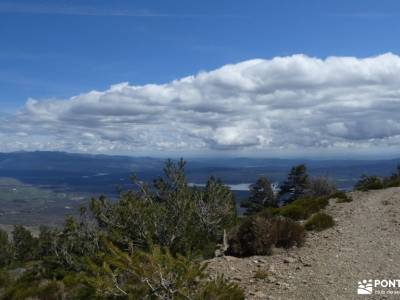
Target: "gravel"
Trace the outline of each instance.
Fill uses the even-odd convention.
[[[400,299],[400,295],[357,295],[357,282],[366,279],[400,279],[400,188],[363,192],[352,192],[353,202],[336,204],[333,198],[325,211],[334,218],[337,226],[318,233],[308,233],[305,245],[300,248],[294,248],[289,250],[275,249],[272,256],[261,256],[247,258],[223,257],[215,258],[209,261],[209,270],[212,277],[221,274],[240,285],[245,290],[247,299],[303,299],[307,300],[316,299]],[[261,279],[254,276],[258,270],[264,271],[267,276]],[[400,292],[400,288],[392,289]]]

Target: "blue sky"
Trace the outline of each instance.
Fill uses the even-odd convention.
[[[170,155],[259,155],[264,156],[339,155],[397,155],[400,149],[400,39],[400,2],[383,0],[321,1],[314,0],[300,1],[182,1],[122,1],[118,0],[52,1],[6,1],[0,0],[0,151],[35,150],[53,150],[96,153]]]
[[[389,52],[399,53],[400,33],[399,19],[400,1],[239,1],[118,1],[45,1],[0,1],[0,99],[2,110],[12,111],[23,105],[28,98],[64,98],[94,89],[105,90],[110,84],[127,81],[133,84],[161,83],[205,70],[210,70],[226,64],[256,58],[268,58],[299,53],[320,57],[348,55],[362,57]]]

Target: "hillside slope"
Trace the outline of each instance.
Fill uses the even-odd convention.
[[[277,250],[276,255],[241,259],[230,257],[216,258],[210,261],[209,268],[212,274],[221,273],[244,288],[249,299],[358,299],[362,298],[371,299],[394,299],[400,296],[381,296],[377,295],[363,296],[357,295],[357,282],[364,279],[399,279],[400,261],[400,188],[392,188],[384,190],[352,193],[353,202],[339,204],[332,202],[326,211],[333,216],[336,222],[336,226],[320,233],[309,233],[304,246],[286,251]],[[266,279],[255,279],[256,270],[260,270],[265,274]]]

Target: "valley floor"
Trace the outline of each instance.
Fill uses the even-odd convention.
[[[400,187],[382,190],[352,193],[353,202],[337,204],[332,200],[326,211],[334,217],[336,224],[333,228],[317,233],[308,233],[305,245],[300,248],[295,248],[288,251],[276,249],[276,254],[268,256],[244,258],[224,257],[215,258],[209,261],[209,270],[213,276],[219,273],[237,283],[244,288],[248,299],[280,299],[284,300],[295,299],[299,300],[324,299],[400,299],[400,294],[394,295],[357,295],[358,281],[366,279],[400,279]],[[374,293],[378,290],[400,292],[400,288],[375,288]],[[258,270],[265,275],[265,279],[256,279],[255,275]]]

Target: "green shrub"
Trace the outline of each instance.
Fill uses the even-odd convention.
[[[389,177],[384,178],[383,182],[383,186],[386,188],[393,187],[399,187],[400,185],[400,164],[398,164],[396,170],[396,172],[394,173]]]
[[[13,254],[13,248],[8,236],[7,232],[4,231],[0,229],[0,268],[9,265],[12,260]]]
[[[57,299],[61,300],[65,297],[63,297],[64,286],[62,282],[56,281],[51,281],[47,282],[43,282],[39,287],[35,294],[33,295],[42,300],[57,300]]]
[[[167,249],[163,249],[157,246],[152,246],[148,252],[137,250],[129,254],[121,250],[110,243],[106,243],[106,254],[98,261],[88,261],[90,268],[87,275],[84,279],[85,284],[96,292],[95,299],[101,299],[200,299],[243,300],[244,296],[243,292],[237,285],[227,282],[224,278],[220,277],[214,280],[209,280],[206,271],[207,265],[193,258],[179,255],[175,256]]]
[[[384,178],[384,179],[382,183],[383,187],[386,188],[395,187],[399,187],[400,185],[400,176],[396,174],[394,175],[390,176],[392,177]]]
[[[313,214],[326,207],[329,203],[328,199],[324,197],[317,198],[307,197],[303,197],[279,208],[266,209],[266,213],[270,213],[273,215],[279,215],[296,220],[301,220],[306,219]]]
[[[400,185],[400,178],[392,179],[390,178],[385,180],[384,179],[383,184],[384,188],[395,187],[399,187]]]
[[[229,234],[228,239],[229,248],[228,249],[228,254],[241,257],[256,255],[267,255],[271,254],[271,249],[276,239],[276,231],[269,220],[260,216],[254,216],[250,217],[247,217]]]
[[[360,179],[356,184],[354,188],[356,190],[364,191],[380,189],[394,187],[399,187],[400,185],[400,163],[397,167],[396,172],[395,172],[390,176],[381,178],[377,176],[372,176],[362,175]]]
[[[307,210],[307,212],[311,214],[320,210],[326,207],[329,203],[328,198],[324,197],[315,198],[309,197],[303,197],[293,202],[293,204],[298,205],[302,207]]]
[[[383,183],[380,177],[376,176],[372,176],[362,175],[360,179],[356,184],[354,188],[356,189],[354,190],[364,191],[380,189],[384,188]]]
[[[228,282],[222,277],[218,277],[217,279],[206,282],[200,292],[195,299],[198,300],[244,300],[245,296],[243,290],[233,283]]]
[[[62,282],[45,280],[37,281],[18,280],[15,284],[7,288],[1,299],[14,300],[36,299],[45,300],[61,300],[66,298],[63,296],[64,288]]]
[[[349,196],[345,198],[337,198],[336,203],[348,203],[353,201],[352,197],[349,197]]]
[[[353,199],[344,192],[342,191],[338,191],[331,195],[331,199],[332,198],[338,199],[336,201],[336,203],[341,203],[352,202]]]
[[[9,286],[11,284],[12,280],[9,274],[6,270],[1,270],[0,268],[0,288],[3,288]]]
[[[119,201],[110,201],[103,197],[92,200],[90,208],[99,226],[108,233],[108,238],[115,243],[128,248],[130,243],[142,249],[149,247],[149,241],[160,246],[169,248],[174,254],[179,253],[184,254],[194,252],[201,252],[205,258],[214,255],[215,245],[222,240],[224,231],[232,227],[236,221],[236,212],[234,196],[231,190],[219,180],[212,177],[208,180],[205,187],[194,187],[189,185],[185,177],[184,168],[186,162],[182,160],[176,164],[171,161],[167,162],[164,171],[165,175],[155,180],[152,185],[147,185],[135,179],[133,181],[139,188],[121,194]]]
[[[229,248],[227,252],[230,255],[241,257],[256,255],[270,255],[272,247],[273,246],[289,248],[295,245],[300,246],[303,244],[304,236],[304,230],[302,226],[293,220],[282,217],[268,217],[264,214],[257,215],[245,218],[240,225],[230,232],[228,239]]]
[[[304,226],[306,230],[310,230],[321,231],[328,228],[333,227],[335,223],[332,217],[329,215],[325,213],[319,212],[310,217],[306,222]]]
[[[294,220],[298,220],[305,219],[308,217],[308,213],[306,209],[302,206],[294,204],[289,204],[282,207],[277,210],[277,214],[285,217],[290,218]]]

